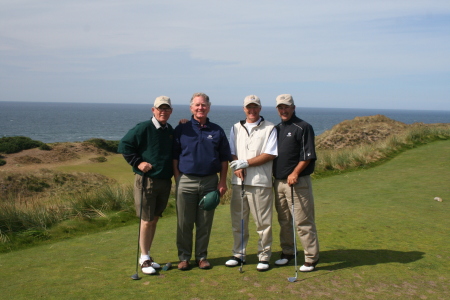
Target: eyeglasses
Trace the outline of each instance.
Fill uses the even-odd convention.
[[[157,107],[156,109],[160,112],[168,112],[172,111],[172,108],[168,107],[170,108],[165,108]]]
[[[278,110],[288,110],[292,108],[292,106],[284,106],[281,105],[276,107]]]

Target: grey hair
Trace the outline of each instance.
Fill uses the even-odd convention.
[[[193,99],[196,97],[203,97],[206,102],[207,102],[208,106],[212,105],[211,104],[209,98],[209,96],[204,93],[194,93],[191,98],[190,103],[191,106],[193,103]]]

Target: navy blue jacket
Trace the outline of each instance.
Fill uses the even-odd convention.
[[[220,126],[207,120],[206,124],[202,126],[191,116],[191,120],[183,124],[179,124],[174,131],[174,136],[173,159],[178,160],[178,168],[181,173],[197,176],[206,176],[219,173],[221,170],[221,162],[232,160],[229,143],[224,131]]]

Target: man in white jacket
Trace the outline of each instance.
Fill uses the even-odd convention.
[[[277,133],[273,123],[267,121],[260,115],[261,107],[260,99],[254,95],[245,97],[243,109],[247,118],[233,125],[230,134],[230,146],[233,159],[230,165],[234,172],[232,180],[232,196],[230,206],[234,243],[232,252],[234,256],[225,263],[226,266],[233,267],[245,262],[245,254],[249,236],[248,228],[249,212],[253,216],[259,236],[258,245],[258,254],[259,262],[257,266],[257,271],[265,271],[269,269],[269,263],[271,255],[273,198],[272,185],[272,162],[276,157],[278,152],[277,145]],[[242,197],[242,180],[244,184],[245,193]],[[245,228],[242,234],[242,227]]]

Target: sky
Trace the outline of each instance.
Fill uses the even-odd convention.
[[[254,94],[260,97],[263,106],[275,106],[276,95],[285,93],[292,94],[297,107],[356,108],[432,110],[450,110],[450,1],[418,0],[368,0],[364,1],[342,0],[305,1],[301,0],[255,1],[167,0],[163,1],[141,0],[80,0],[74,1],[52,0],[0,0],[0,101],[79,102],[114,103],[152,103],[157,96],[168,95],[174,104],[188,104],[193,92],[203,92],[208,94],[213,105],[242,105],[246,95]]]

